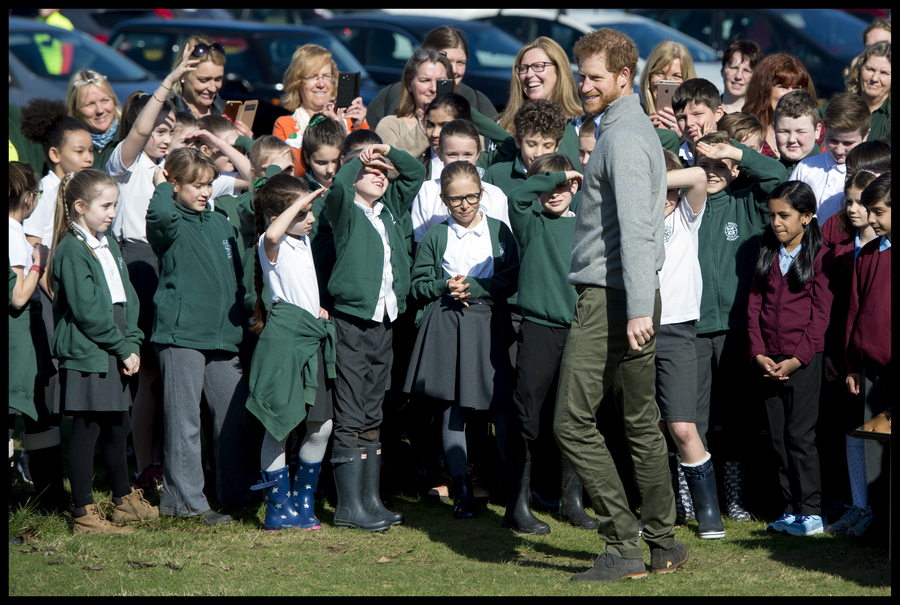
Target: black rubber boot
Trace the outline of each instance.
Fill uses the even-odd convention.
[[[551,530],[548,524],[536,518],[531,511],[529,506],[531,462],[524,463],[511,463],[507,465],[507,505],[505,514],[503,518],[503,525],[523,534],[549,534]]]
[[[55,445],[47,448],[28,451],[28,458],[29,468],[33,482],[39,509],[50,513],[63,513],[68,511],[68,498],[63,486],[63,476],[62,449],[61,445]]]
[[[725,537],[725,531],[722,521],[719,505],[714,467],[710,457],[706,462],[699,466],[693,467],[682,465],[694,506],[694,511],[699,527],[699,537],[703,539],[717,539]]]
[[[477,515],[474,493],[470,474],[463,476],[457,476],[452,478],[452,486],[454,501],[452,516],[457,519],[468,519],[475,518]]]
[[[364,449],[365,454],[363,487],[362,496],[364,505],[369,512],[386,520],[392,525],[401,525],[404,521],[403,513],[396,513],[389,510],[385,507],[381,499],[380,492],[381,452],[381,443],[366,445]]]
[[[599,526],[599,521],[584,510],[583,501],[583,485],[564,459],[561,465],[561,496],[560,519],[566,521],[579,528],[591,530],[597,530]]]
[[[348,449],[333,448],[331,461],[334,468],[334,475],[338,498],[335,510],[334,522],[336,526],[350,527],[372,532],[382,531],[390,528],[390,523],[382,517],[370,513],[364,505],[362,496],[364,473],[364,462],[361,457],[364,450],[360,448]]]

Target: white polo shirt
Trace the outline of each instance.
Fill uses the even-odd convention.
[[[116,214],[111,227],[112,236],[119,241],[147,242],[146,231],[146,218],[149,202],[155,190],[152,178],[160,165],[142,151],[130,166],[125,167],[122,159],[120,142],[114,150],[106,166],[106,171],[116,182],[119,188],[119,194],[116,210]]]
[[[380,202],[375,202],[372,209],[354,200],[355,204],[363,211],[366,217],[378,233],[383,243],[383,270],[378,301],[373,315],[372,320],[380,323],[383,318],[386,313],[392,323],[397,319],[399,311],[397,298],[393,288],[393,275],[391,261],[391,245],[386,229],[380,215],[385,206]]]
[[[10,267],[23,267],[23,277],[27,277],[33,264],[33,246],[27,241],[22,224],[10,217],[9,220],[9,234],[8,239]],[[40,289],[36,288],[29,300],[40,300]]]
[[[62,180],[51,170],[40,182],[41,196],[35,209],[30,217],[23,221],[24,232],[27,236],[40,237],[41,243],[49,248],[52,244],[53,233],[58,192]]]
[[[705,206],[695,215],[683,195],[674,211],[664,221],[665,262],[659,273],[661,302],[662,300],[661,325],[680,323],[699,319],[702,290],[702,278],[698,255],[698,234]]]
[[[88,230],[84,229],[80,225],[73,223],[72,226],[85,240],[94,252],[98,259],[103,269],[105,278],[110,292],[111,300],[112,304],[124,303],[127,299],[120,272],[115,259],[109,249],[107,237],[104,233],[99,239],[90,234]]]
[[[443,222],[450,216],[447,206],[443,203],[441,196],[440,177],[424,182],[412,205],[411,211],[414,236],[414,241],[419,242],[431,226]],[[511,228],[509,218],[507,197],[499,187],[482,181],[481,184],[484,190],[480,206],[486,215],[501,221]]]
[[[459,275],[477,278],[487,278],[492,277],[494,263],[492,242],[484,210],[478,210],[482,220],[470,230],[460,225],[451,217],[449,223],[447,246],[443,256],[442,267],[447,274],[452,277]]]
[[[315,317],[319,314],[320,302],[317,278],[309,238],[305,236],[297,238],[286,234],[280,240],[277,261],[272,264],[265,253],[263,233],[258,240],[258,255],[265,279],[270,291],[270,302],[274,304],[281,301],[295,305],[307,311]]]
[[[835,162],[830,153],[826,152],[803,160],[795,166],[790,179],[805,182],[811,187],[815,195],[818,207],[816,215],[820,225],[832,215],[841,211],[844,204],[844,189],[846,174],[846,164],[839,164]]]

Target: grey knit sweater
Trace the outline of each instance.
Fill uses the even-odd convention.
[[[629,94],[611,103],[603,115],[599,128],[597,141],[584,173],[583,191],[576,223],[569,283],[626,290],[627,314],[628,319],[653,315],[655,290],[659,288],[658,271],[662,268],[665,257],[663,234],[666,187],[666,169],[661,145],[650,121],[640,106],[638,95]]]

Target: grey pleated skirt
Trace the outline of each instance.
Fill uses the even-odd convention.
[[[509,408],[512,402],[511,372],[508,351],[512,333],[508,309],[505,304],[486,299],[471,299],[467,308],[450,296],[444,296],[433,303],[425,315],[414,345],[403,392],[419,392],[434,399],[457,402],[464,408],[497,411]]]
[[[65,415],[75,412],[116,412],[127,411],[132,404],[131,393],[129,386],[132,377],[121,374],[118,364],[118,356],[108,355],[108,371],[104,373],[88,373],[60,368],[60,407]],[[122,304],[113,305],[115,322],[122,334],[126,333],[125,311]]]

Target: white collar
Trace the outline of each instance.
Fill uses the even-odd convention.
[[[367,214],[372,214],[377,217],[379,217],[384,207],[384,205],[380,201],[376,201],[371,209],[366,206],[362,203],[356,200],[353,201]]]
[[[308,238],[306,235],[298,237],[295,237],[285,233],[282,238],[282,241],[286,243],[293,249],[303,248],[308,245]]]
[[[475,227],[469,229],[461,225],[455,221],[451,215],[448,220],[451,229],[457,237],[458,239],[462,239],[471,232],[476,236],[480,237],[487,232],[487,219],[483,210],[479,209],[478,213],[481,217],[481,219]]]
[[[49,179],[47,184],[53,186],[58,187],[62,180],[56,175],[54,171],[51,170],[45,175],[44,179]]]
[[[20,223],[13,218],[9,216],[9,226],[15,231],[22,234],[24,237],[24,227],[22,223]]]
[[[105,234],[101,234],[99,239],[90,234],[88,231],[81,226],[73,222],[72,225],[83,237],[88,245],[95,250],[102,248],[108,248],[108,242]]]

